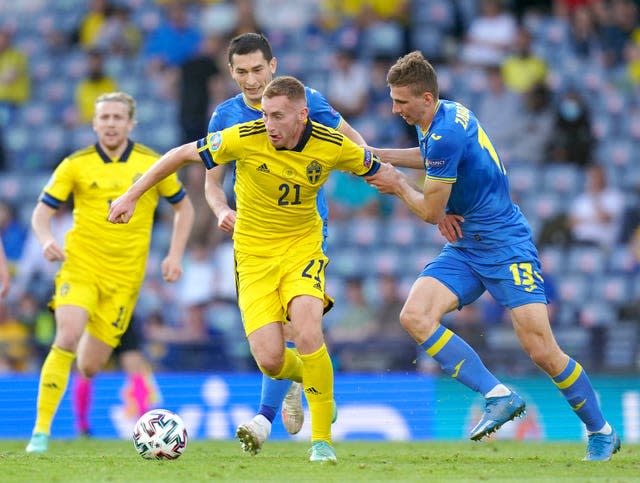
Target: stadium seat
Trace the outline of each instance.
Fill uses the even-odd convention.
[[[593,283],[594,294],[597,294],[599,299],[611,303],[618,305],[629,301],[632,293],[632,275],[612,275],[606,274],[596,278]]]
[[[640,342],[639,327],[636,322],[621,322],[610,328],[607,332],[607,336],[605,352],[605,368],[608,370],[617,370],[634,371],[637,367],[636,363],[638,354],[638,343]]]
[[[568,196],[573,197],[583,190],[584,184],[584,171],[576,165],[566,164],[551,164],[546,166],[543,172],[542,183],[545,190],[550,190],[557,193],[561,193],[564,196]]]
[[[594,275],[598,275],[604,272],[606,265],[606,256],[604,250],[598,247],[586,246],[572,246],[569,250],[567,258],[567,270],[575,273],[579,273],[592,276]]]

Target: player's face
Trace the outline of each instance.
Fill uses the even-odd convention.
[[[116,151],[127,143],[128,137],[134,126],[134,122],[129,116],[128,107],[125,103],[117,101],[105,101],[97,104],[94,115],[93,122],[93,129],[97,135],[100,145],[107,151]]]
[[[417,97],[412,91],[410,86],[390,86],[390,96],[392,100],[392,112],[397,115],[401,116],[409,125],[419,125],[424,128],[423,124],[430,122],[428,119],[429,107],[433,98],[431,94],[426,93]]]
[[[270,62],[266,60],[262,52],[258,51],[243,55],[234,54],[232,57],[232,62],[229,66],[231,76],[235,81],[248,101],[253,105],[259,105],[261,101],[264,90],[266,86],[272,79],[276,69],[276,59],[272,58]]]
[[[297,145],[303,132],[308,114],[308,109],[305,102],[289,100],[286,96],[278,96],[270,98],[262,98],[263,117],[270,142],[277,148],[281,148],[292,149]]]

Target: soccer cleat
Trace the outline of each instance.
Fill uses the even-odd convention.
[[[588,436],[588,442],[586,454],[582,461],[609,461],[614,453],[618,452],[621,447],[621,442],[614,428],[610,434],[593,433]]]
[[[294,435],[300,431],[304,422],[304,413],[302,405],[302,384],[297,382],[292,382],[291,386],[286,395],[283,401],[281,414],[283,425],[288,433]]]
[[[261,415],[257,415],[249,422],[239,426],[236,431],[236,436],[240,442],[243,451],[250,454],[255,455],[261,450],[262,446],[269,436],[271,431],[271,425],[267,419]]]
[[[312,443],[312,447],[309,451],[310,455],[309,460],[311,462],[318,462],[323,463],[328,462],[332,464],[337,464],[337,458],[333,447],[324,441],[317,441]]]
[[[471,440],[479,441],[484,437],[498,430],[505,423],[525,414],[526,410],[526,406],[524,402],[514,391],[510,395],[497,397],[490,397],[486,399],[484,414],[482,418],[471,431],[470,436]]]
[[[26,448],[26,453],[44,453],[47,451],[48,447],[49,436],[43,433],[34,433],[31,438]]]

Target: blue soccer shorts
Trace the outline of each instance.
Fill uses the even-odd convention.
[[[533,243],[529,241],[509,246],[490,248],[458,248],[446,244],[439,256],[425,267],[419,276],[427,276],[435,278],[449,288],[458,298],[460,308],[473,302],[487,290],[502,306],[513,308],[532,303],[547,303],[540,263],[537,251]]]

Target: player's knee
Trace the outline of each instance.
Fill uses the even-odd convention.
[[[543,343],[532,343],[526,345],[525,349],[532,361],[547,373],[554,373],[556,357],[556,348],[555,348]]]
[[[284,362],[281,356],[272,355],[270,356],[263,356],[260,358],[256,358],[256,361],[261,371],[266,375],[270,377],[274,377],[280,373]]]
[[[78,370],[83,377],[87,378],[91,378],[95,376],[99,372],[100,368],[97,364],[91,361],[85,361],[78,358],[77,365]]]
[[[410,334],[415,337],[419,338],[428,332],[432,332],[432,327],[436,325],[436,321],[423,312],[424,311],[417,310],[409,306],[404,306],[399,317],[401,326]]]

